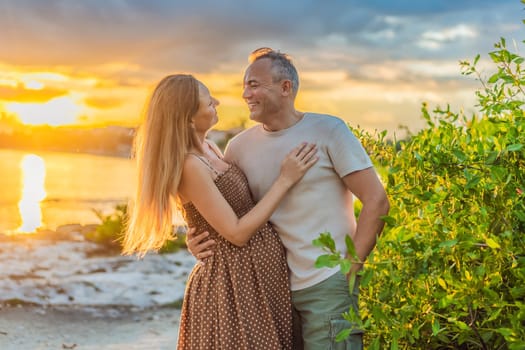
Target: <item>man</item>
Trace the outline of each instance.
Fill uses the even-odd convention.
[[[360,143],[341,119],[327,115],[301,112],[295,109],[295,100],[299,85],[298,74],[288,55],[266,48],[253,51],[250,57],[250,64],[245,72],[243,96],[250,110],[250,118],[260,124],[242,132],[230,141],[225,153],[225,159],[238,165],[246,175],[256,202],[263,196],[279,173],[280,162],[291,147],[302,141],[317,144],[319,161],[289,193],[270,219],[280,236],[286,249],[290,275],[295,324],[301,326],[294,330],[295,349],[362,349],[362,332],[355,329],[345,343],[335,343],[335,336],[342,330],[351,326],[341,315],[352,307],[357,312],[358,284],[352,294],[348,293],[348,283],[337,267],[317,269],[313,264],[322,251],[312,245],[312,240],[318,237],[320,232],[329,231],[335,240],[337,249],[346,254],[345,236],[349,235],[353,240],[358,258],[363,262],[372,250],[383,227],[381,216],[388,214],[389,204],[385,191],[368,156]],[[203,258],[213,253],[204,251],[212,242],[200,243],[207,233],[194,237],[189,232],[188,247],[197,258]],[[363,204],[357,223],[353,212],[353,195],[357,196]],[[358,271],[362,264],[355,262],[350,273]]]

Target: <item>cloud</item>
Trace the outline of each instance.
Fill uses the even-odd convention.
[[[463,24],[469,28],[476,28],[476,22],[481,21],[483,11],[498,9],[502,17],[514,13],[519,5],[510,0],[500,2],[463,0],[454,2],[434,1],[417,2],[409,1],[379,1],[335,0],[328,3],[293,0],[285,1],[269,0],[262,2],[232,1],[179,1],[95,0],[82,2],[22,0],[14,2],[3,2],[0,6],[0,22],[4,25],[0,48],[0,61],[21,65],[32,65],[36,60],[45,65],[73,65],[89,67],[116,62],[129,62],[142,67],[156,67],[161,70],[210,72],[220,67],[232,67],[245,64],[248,51],[268,43],[290,53],[315,55],[319,43],[334,37],[344,38],[343,45],[360,55],[368,50],[377,53],[374,58],[416,55],[421,47],[415,44],[420,33],[428,32],[430,25],[439,28],[455,28],[460,22],[452,14],[460,14],[463,22],[467,16],[469,22]],[[443,43],[433,38],[431,43]]]
[[[124,104],[124,100],[119,98],[105,97],[88,97],[84,99],[84,103],[89,107],[99,109],[112,109],[118,107],[119,107]]]
[[[375,11],[377,11],[394,15],[426,15],[430,13],[439,15],[444,13],[461,11],[476,8],[496,7],[511,1],[504,0],[495,5],[493,0],[468,0],[454,1],[432,0],[421,1],[403,0],[390,1],[386,0],[368,0],[365,6],[367,6]]]
[[[23,83],[18,83],[14,86],[0,85],[0,100],[7,101],[13,101],[25,103],[44,103],[49,101],[57,97],[63,96],[68,94],[67,90],[58,89],[54,88],[38,88],[40,89],[27,88]]]
[[[80,99],[94,109],[88,109],[87,118],[116,118],[115,110],[125,118],[139,110],[147,89],[168,73],[189,72],[202,79],[232,108],[232,96],[240,96],[240,84],[249,52],[260,46],[270,46],[292,55],[302,78],[302,88],[308,97],[318,98],[321,88],[334,93],[338,84],[362,86],[360,98],[373,93],[383,94],[388,103],[380,112],[365,111],[382,121],[394,100],[406,101],[415,96],[408,105],[398,107],[419,109],[415,100],[422,97],[414,92],[428,90],[428,97],[437,99],[438,93],[457,93],[472,85],[460,76],[458,61],[491,51],[492,45],[501,36],[522,41],[522,5],[516,0],[464,0],[452,1],[432,0],[415,2],[411,0],[332,0],[328,2],[296,0],[243,1],[239,0],[191,0],[92,0],[88,1],[32,0],[0,1],[0,21],[2,28],[0,39],[0,82],[10,79],[8,71],[37,71],[44,68],[67,77],[67,81],[46,85],[48,93],[65,89],[78,93]],[[367,99],[368,108],[380,108],[382,95],[372,102]],[[14,87],[1,87],[13,95]],[[244,116],[246,108],[242,105],[242,112],[234,112]],[[393,89],[402,87],[399,94]],[[309,106],[322,108],[322,104]],[[386,91],[378,88],[387,85]]]
[[[418,45],[424,48],[435,49],[440,49],[444,44],[458,40],[468,40],[475,39],[479,35],[477,29],[470,26],[464,24],[460,24],[453,27],[445,28],[439,30],[429,31],[422,33],[420,41],[419,40]]]

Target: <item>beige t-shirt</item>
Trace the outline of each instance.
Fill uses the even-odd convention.
[[[351,132],[345,122],[336,117],[318,114],[306,113],[300,121],[288,129],[268,133],[260,124],[239,134],[230,141],[225,153],[226,160],[234,163],[240,167],[247,177],[253,197],[257,202],[266,193],[280,173],[281,162],[290,151],[302,142],[317,143],[319,160],[291,190],[281,203],[270,219],[280,236],[286,249],[291,281],[291,290],[298,290],[306,288],[324,280],[337,272],[339,267],[317,269],[314,265],[316,258],[324,252],[311,244],[324,231],[330,232],[342,254],[346,254],[345,235],[354,236],[356,221],[353,209],[353,195],[345,186],[341,178],[350,173],[372,167],[371,160],[357,138]]]

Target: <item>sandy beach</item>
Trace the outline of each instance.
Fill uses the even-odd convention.
[[[149,254],[143,259],[105,252],[96,244],[86,241],[81,233],[82,227],[77,224],[52,232],[41,232],[35,235],[15,236],[0,235],[0,350],[65,349],[173,349],[176,345],[181,302],[187,277],[196,260],[185,250],[169,254]]]
[[[125,349],[175,349],[177,340],[178,320],[181,310],[166,307],[141,310],[106,308],[44,307],[27,306],[15,307],[3,307],[0,311],[0,350],[10,350],[79,349],[91,350],[106,349],[110,350]]]

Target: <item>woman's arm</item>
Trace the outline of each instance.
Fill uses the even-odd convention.
[[[182,197],[191,202],[214,229],[226,239],[237,246],[242,246],[246,244],[257,230],[268,220],[287,192],[295,183],[301,179],[306,172],[317,161],[315,145],[307,145],[303,144],[290,152],[282,163],[281,173],[264,197],[245,215],[239,218],[217,188],[209,171],[197,157],[187,157],[184,165],[182,177],[178,191]]]

